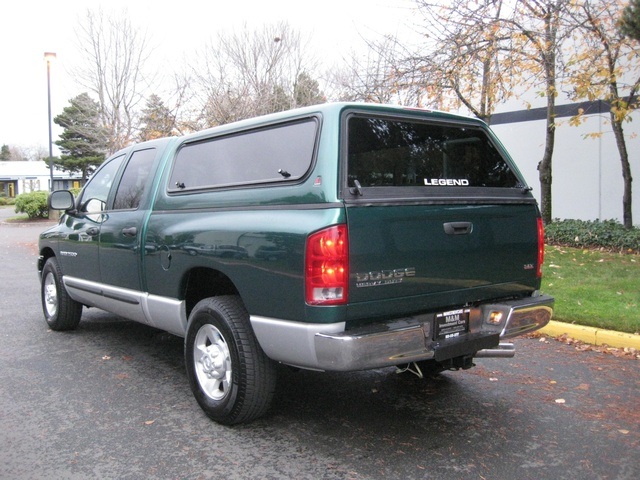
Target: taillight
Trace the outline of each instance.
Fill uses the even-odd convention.
[[[537,221],[538,239],[538,250],[537,267],[536,274],[537,278],[542,278],[542,268],[544,260],[544,224],[542,218],[538,217]]]
[[[306,245],[305,273],[306,303],[313,305],[330,305],[343,304],[347,302],[348,283],[349,274],[348,269],[348,242],[346,225],[336,225],[317,232],[308,237]]]

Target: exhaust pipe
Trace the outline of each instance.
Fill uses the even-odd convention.
[[[515,346],[511,343],[501,342],[497,348],[488,349],[484,349],[477,352],[474,356],[476,358],[489,358],[493,357],[498,358],[510,358],[514,357],[515,353]]]

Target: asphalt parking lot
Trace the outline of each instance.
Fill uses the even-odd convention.
[[[183,365],[181,339],[94,309],[86,310],[77,332],[50,332],[42,317],[36,268],[36,238],[43,225],[6,223],[7,209],[0,209],[0,259],[2,308],[0,314],[0,478],[15,479],[141,479],[289,479],[635,479],[640,477],[640,361],[593,351],[582,351],[557,341],[528,338],[516,340],[517,354],[513,359],[478,359],[476,369],[445,373],[435,380],[421,380],[407,373],[399,375],[392,369],[334,374],[281,369],[278,395],[269,415],[245,426],[224,427],[207,420],[191,395]]]

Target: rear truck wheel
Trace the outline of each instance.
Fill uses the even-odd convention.
[[[251,328],[248,313],[239,297],[235,296],[221,296],[201,300],[190,313],[185,340],[185,359],[187,373],[191,389],[198,403],[208,417],[219,423],[229,425],[249,422],[265,414],[269,408],[275,392],[276,382],[276,365],[262,350]]]
[[[43,268],[41,276],[41,297],[43,310],[46,322],[52,330],[58,331],[71,330],[75,329],[78,325],[80,321],[82,313],[82,304],[72,299],[68,294],[64,286],[62,279],[62,274],[57,261],[54,257],[50,257],[46,262]]]

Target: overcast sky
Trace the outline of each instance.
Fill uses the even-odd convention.
[[[324,0],[317,2],[298,0],[184,0],[173,2],[138,0],[7,0],[0,5],[0,46],[3,64],[0,75],[0,145],[18,146],[23,148],[44,147],[46,152],[48,140],[47,83],[44,52],[54,52],[58,55],[51,74],[52,118],[68,105],[68,100],[84,91],[68,73],[69,67],[78,61],[75,30],[88,9],[101,7],[105,13],[127,11],[135,27],[146,31],[157,48],[155,62],[176,62],[187,52],[200,48],[221,29],[239,28],[244,24],[251,26],[285,20],[296,30],[309,33],[322,56],[339,58],[362,43],[361,36],[371,38],[378,34],[397,33],[410,19],[411,0]],[[58,133],[54,124],[54,142]]]

